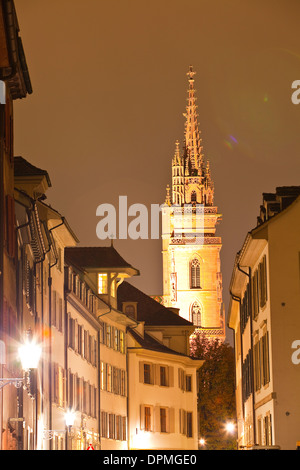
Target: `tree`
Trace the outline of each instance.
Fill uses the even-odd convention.
[[[205,361],[198,373],[198,401],[199,431],[200,437],[204,438],[206,443],[205,448],[209,450],[229,450],[236,449],[236,433],[230,434],[226,431],[226,423],[235,421],[236,417],[235,398],[235,369],[234,350],[228,343],[215,339],[209,339],[202,332],[197,332],[191,340],[191,356]]]

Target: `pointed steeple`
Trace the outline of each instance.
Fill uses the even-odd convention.
[[[201,176],[203,169],[203,158],[201,142],[200,133],[198,126],[198,118],[196,101],[194,83],[194,77],[196,73],[191,65],[189,68],[189,72],[187,73],[189,85],[186,112],[184,115],[186,119],[185,126],[185,146],[190,159],[192,170],[198,170],[198,175]]]

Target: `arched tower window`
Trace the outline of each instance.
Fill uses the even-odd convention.
[[[190,312],[190,322],[191,322],[195,325],[200,327],[201,325],[201,307],[198,301],[196,301],[191,305]]]
[[[190,262],[190,288],[200,288],[200,263],[199,259],[195,258]]]

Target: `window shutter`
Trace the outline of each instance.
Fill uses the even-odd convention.
[[[140,361],[139,364],[139,381],[140,383],[144,383],[144,362]]]
[[[154,430],[154,432],[160,432],[160,408],[159,406],[155,406],[153,412],[153,419],[152,423],[151,430]]]
[[[7,234],[6,232],[7,244],[7,250],[8,254],[11,258],[15,256],[15,215],[14,198],[10,195],[6,195],[6,226]]]
[[[153,381],[150,372],[150,379],[151,383],[152,383],[156,385],[160,385],[160,367],[162,367],[158,364],[153,364],[152,369],[151,367],[152,371]]]
[[[51,325],[56,326],[56,291],[54,290],[52,290],[52,301],[51,318]]]
[[[169,365],[168,372],[168,386],[170,387],[174,387],[174,367],[170,366]]]
[[[143,430],[144,430],[145,426],[145,407],[144,405],[140,405],[140,429]]]

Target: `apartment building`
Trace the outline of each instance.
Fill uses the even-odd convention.
[[[265,193],[256,226],[247,235],[243,245],[236,257],[230,285],[231,300],[229,309],[228,326],[234,330],[236,367],[236,392],[238,435],[238,448],[251,448],[256,445],[265,447],[276,446],[284,450],[296,449],[296,444],[300,439],[299,429],[300,411],[299,401],[300,385],[299,365],[293,358],[294,349],[297,344],[300,326],[299,307],[300,302],[299,279],[300,227],[300,187],[278,187],[274,193]]]
[[[95,410],[98,421],[97,436],[89,436],[92,445],[105,450],[123,450],[128,448],[128,399],[127,340],[127,328],[137,325],[135,321],[117,309],[117,287],[124,279],[140,273],[122,258],[113,246],[109,247],[75,247],[66,249],[65,254],[69,283],[69,290],[74,292],[66,294],[66,312],[75,328],[74,345],[75,351],[81,337],[84,343],[82,350],[85,355],[86,347],[89,355],[90,348],[89,343],[94,348],[96,344],[95,340],[97,331],[97,353],[91,363],[95,368],[93,373],[97,372],[98,380],[90,378],[88,382],[98,394],[98,400],[95,404]],[[75,292],[76,297],[90,298],[90,309],[94,326],[94,331],[84,323],[84,314],[72,300]],[[78,358],[74,356],[69,369],[78,375],[83,377],[83,381],[88,380],[85,362],[79,363]],[[96,429],[96,421],[93,428]],[[69,280],[71,275],[73,280]]]
[[[195,329],[195,325],[181,317],[174,311],[165,307],[135,287],[124,281],[118,289],[118,301],[119,309],[124,311],[137,322],[136,326],[128,329],[128,361],[129,401],[128,417],[129,427],[128,445],[130,449],[163,449],[167,450],[186,449],[198,449],[197,406],[197,380],[196,371],[202,366],[203,361],[193,359],[189,355],[189,338]]]
[[[0,273],[0,347],[2,351],[0,365],[0,429],[4,431],[0,433],[0,449],[15,449],[19,447],[15,423],[16,423],[19,390],[15,387],[11,388],[9,379],[19,378],[20,370],[12,353],[15,349],[15,341],[20,332],[17,328],[18,320],[16,282],[16,257],[17,253],[16,242],[14,202],[14,104],[16,100],[24,99],[27,95],[32,93],[32,88],[23,47],[13,0],[0,0],[0,42],[1,46],[0,55],[0,212],[1,216],[0,231]]]

